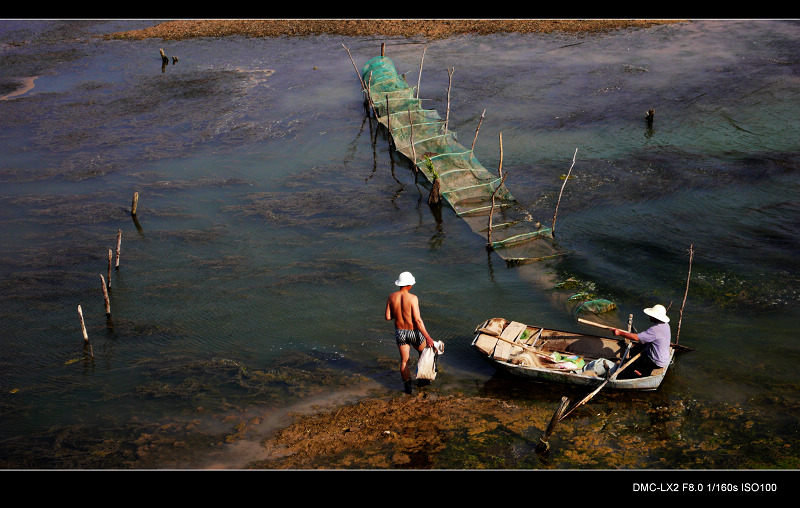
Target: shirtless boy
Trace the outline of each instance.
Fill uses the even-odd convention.
[[[410,272],[402,272],[395,284],[402,289],[391,294],[388,299],[385,314],[386,320],[395,320],[395,337],[400,353],[401,360],[400,365],[400,371],[406,393],[412,393],[412,384],[411,375],[408,365],[410,348],[414,347],[420,355],[426,346],[434,348],[434,341],[426,330],[420,314],[418,297],[409,292],[415,283],[415,279]]]

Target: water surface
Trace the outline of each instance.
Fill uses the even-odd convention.
[[[701,446],[717,433],[726,441],[782,443],[774,455],[747,459],[716,449],[699,466],[678,455],[658,458],[658,467],[795,467],[797,463],[798,264],[800,221],[798,81],[800,24],[793,21],[699,21],[603,34],[464,36],[427,43],[420,90],[443,116],[447,108],[448,67],[453,69],[449,124],[467,147],[485,110],[474,153],[487,169],[499,166],[501,132],[508,189],[544,224],[551,220],[566,171],[577,157],[559,206],[555,241],[571,254],[555,263],[509,268],[450,209],[427,206],[428,188],[389,147],[384,134],[366,117],[355,69],[342,45],[348,46],[359,68],[387,42],[387,56],[416,84],[425,40],[341,37],[197,39],[177,42],[102,40],[95,35],[152,24],[148,22],[5,21],[0,23],[1,223],[0,274],[3,331],[0,358],[0,439],[9,467],[65,467],[38,458],[11,459],[21,438],[79,425],[95,436],[105,427],[129,422],[202,421],[213,428],[230,408],[284,407],[342,387],[327,372],[364,375],[382,394],[401,390],[391,327],[382,319],[385,300],[401,270],[414,272],[427,329],[446,344],[439,387],[492,393],[496,376],[468,346],[472,329],[493,315],[563,329],[581,329],[563,295],[552,290],[552,281],[573,278],[619,307],[598,321],[646,327],[641,309],[662,302],[677,326],[693,248],[690,285],[678,339],[698,351],[680,356],[660,391],[647,397],[607,399],[608,411],[635,411],[643,405],[684,404],[671,437]],[[117,230],[123,231],[120,267],[111,274],[111,317],[105,315],[100,276],[106,277],[108,250],[116,248]],[[562,392],[538,388],[527,402],[552,408]],[[85,351],[77,309],[82,308],[92,349]],[[727,428],[730,407],[750,426]],[[180,59],[162,69],[158,48]],[[180,468],[208,464],[188,453]],[[133,192],[140,193],[136,221],[129,215]],[[567,455],[554,459],[554,467],[576,468]],[[244,467],[251,457],[245,454],[225,467]],[[649,109],[656,111],[652,126],[644,120]],[[664,422],[653,422],[639,433],[644,435]]]

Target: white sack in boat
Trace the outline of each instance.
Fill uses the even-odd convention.
[[[611,360],[602,358],[591,361],[585,367],[583,371],[586,372],[592,372],[597,375],[603,377],[613,368],[615,364]]]

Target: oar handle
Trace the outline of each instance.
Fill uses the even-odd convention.
[[[586,320],[582,318],[578,318],[579,322],[602,328],[609,329],[609,330],[618,329],[622,330],[621,328],[615,327],[610,326],[601,324]]]
[[[611,330],[616,329],[622,330],[621,328],[615,327],[610,326],[597,323],[580,318],[577,318],[579,322],[602,328]],[[670,346],[677,351],[695,351],[695,349],[690,347],[681,345],[676,343],[670,343]]]

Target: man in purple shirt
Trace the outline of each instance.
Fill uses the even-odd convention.
[[[642,347],[634,348],[631,352],[632,357],[637,353],[636,349],[642,352],[641,357],[620,373],[620,379],[651,375],[652,371],[658,368],[667,367],[670,361],[670,350],[671,332],[669,324],[669,319],[666,314],[666,309],[658,303],[651,308],[646,308],[642,311],[649,316],[653,325],[643,332],[639,333],[632,333],[617,329],[612,330],[614,334],[641,343]]]

